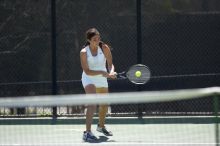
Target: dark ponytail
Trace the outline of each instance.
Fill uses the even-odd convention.
[[[102,48],[104,47],[102,46],[106,44],[105,43],[101,41],[99,43],[99,47]]]
[[[102,41],[100,41],[99,46],[102,50],[103,48],[103,46],[106,45],[110,48],[111,52],[113,49],[109,44],[105,43]]]

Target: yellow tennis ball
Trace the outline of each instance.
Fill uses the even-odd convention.
[[[140,77],[141,75],[141,71],[136,71],[135,74],[136,77]]]

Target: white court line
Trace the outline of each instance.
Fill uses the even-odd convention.
[[[107,146],[121,146],[130,145],[135,146],[152,145],[156,145],[154,146],[161,145],[170,145],[175,146],[175,145],[179,146],[183,145],[182,146],[188,145],[187,146],[193,145],[192,146],[202,145],[205,146],[216,145],[216,143],[114,143],[116,142],[112,143],[88,143],[84,142],[86,143],[56,143],[58,144],[52,143],[48,143],[32,144],[0,144],[0,146],[62,146],[60,145],[65,146],[92,146],[97,145],[102,146],[100,145]]]
[[[55,129],[55,131],[73,131],[82,132],[84,130],[82,129]]]

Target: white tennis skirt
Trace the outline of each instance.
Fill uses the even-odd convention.
[[[82,77],[82,82],[84,89],[87,85],[91,84],[95,85],[96,89],[97,88],[105,87],[108,88],[108,85],[107,78],[102,76],[102,75],[91,76],[87,75],[83,72]]]

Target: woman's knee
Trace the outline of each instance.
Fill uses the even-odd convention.
[[[108,105],[99,105],[99,111],[107,112],[108,110]]]

